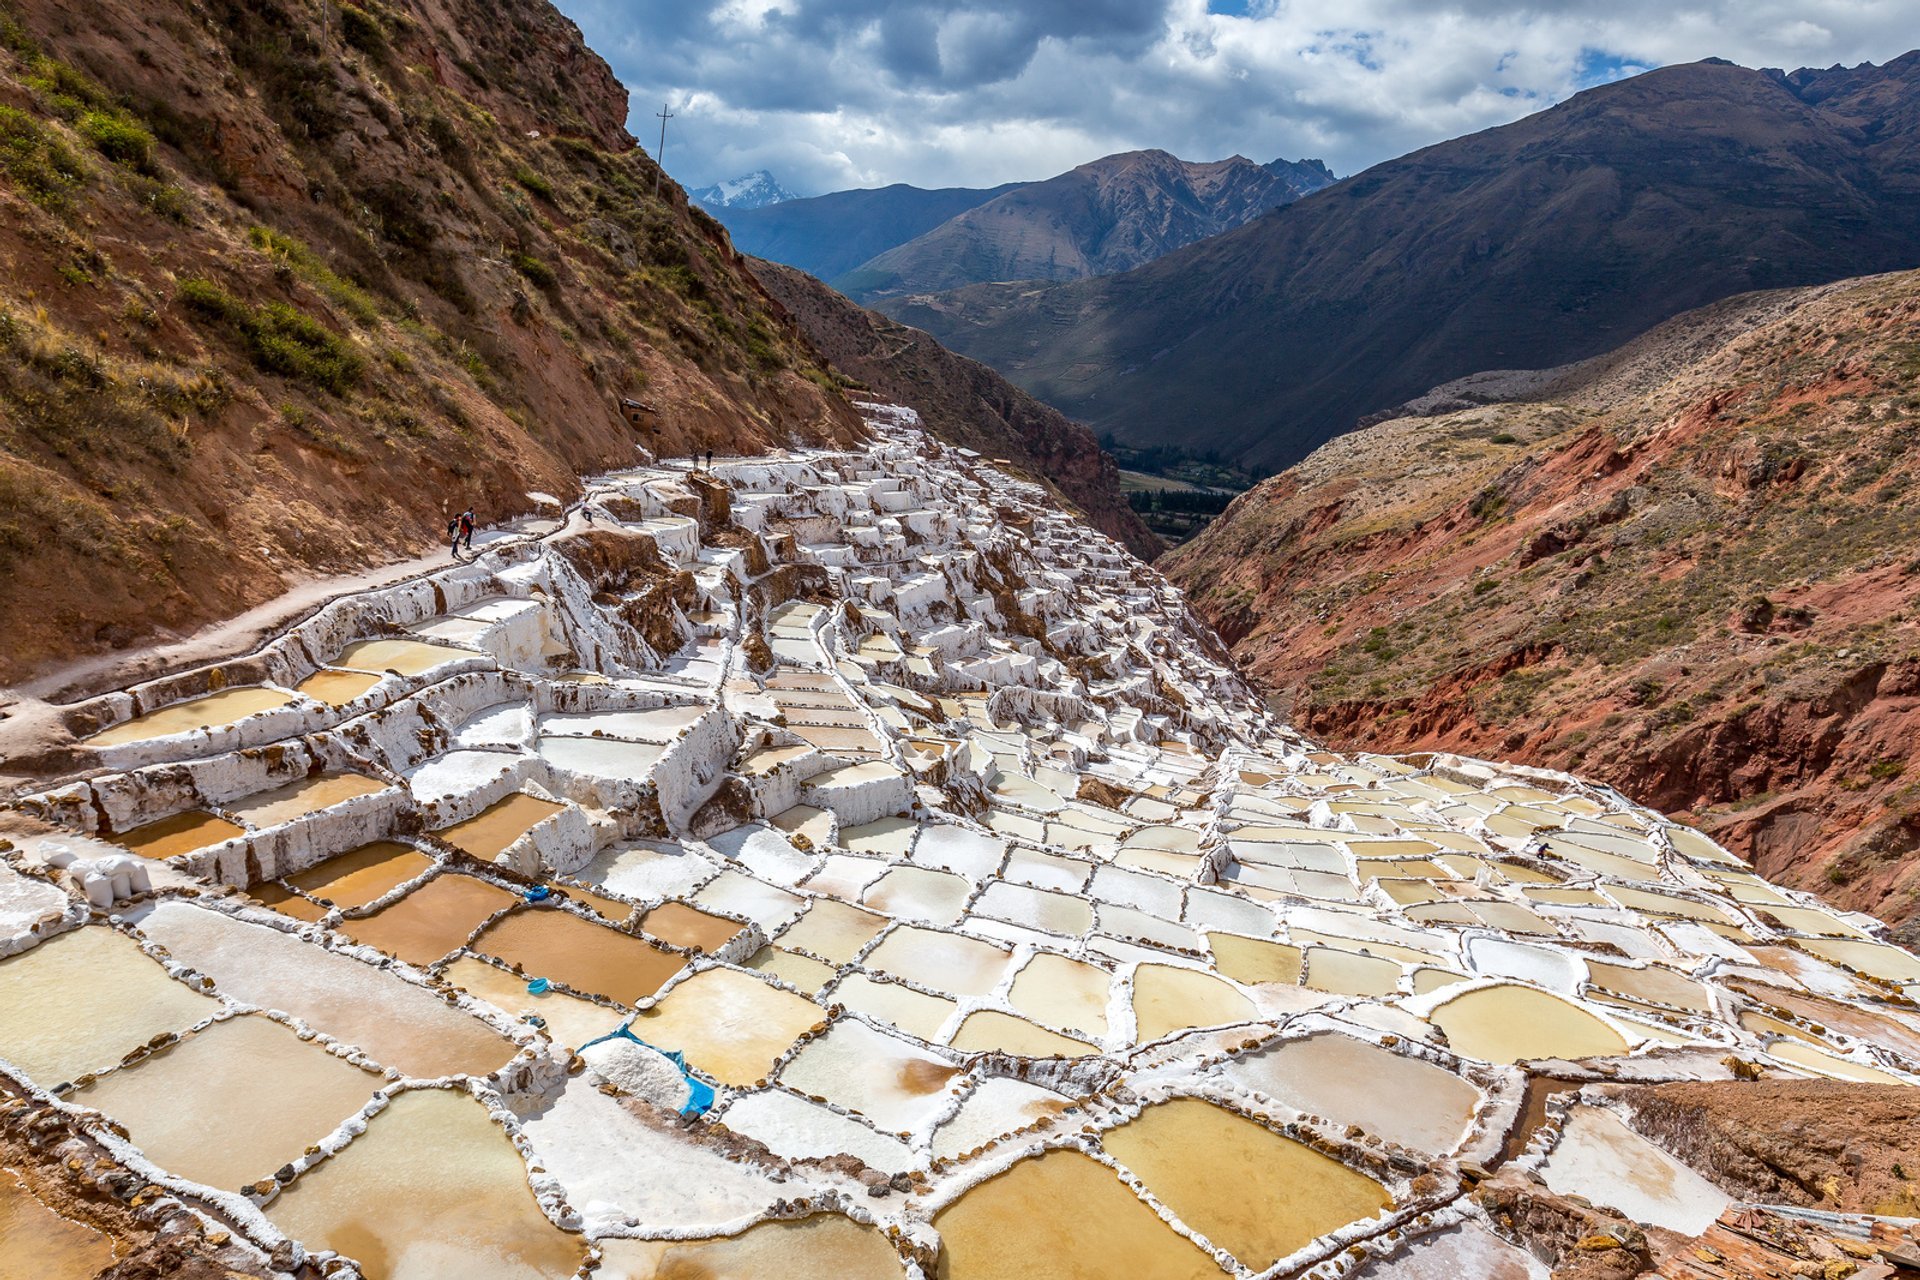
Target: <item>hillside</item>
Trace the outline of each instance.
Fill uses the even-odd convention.
[[[1490,368],[1546,368],[1606,352],[1669,316],[1740,292],[1815,283],[1920,263],[1920,52],[1882,66],[1772,74],[1716,62],[1669,67],[1587,91],[1534,116],[1382,164],[1231,231],[1119,275],[1042,287],[985,285],[887,302],[888,312],[999,370],[1036,395],[1126,444],[1177,444],[1245,462],[1285,466],[1370,415],[1450,379]]]
[[[1161,562],[1252,673],[1290,705],[1295,723],[1338,744],[1389,750],[1489,749],[1536,764],[1579,769],[1671,812],[1689,814],[1770,877],[1895,920],[1920,921],[1920,413],[1920,272],[1739,297],[1674,319],[1611,355],[1543,376],[1474,378],[1423,401],[1424,411],[1344,436],[1240,498],[1205,534]]]
[[[861,428],[808,347],[734,258],[719,226],[687,205],[625,133],[626,93],[569,22],[541,0],[396,0],[368,5],[108,0],[81,8],[24,0],[0,12],[0,592],[0,682],[19,680],[40,666],[234,614],[311,575],[349,570],[431,548],[450,512],[471,504],[486,522],[529,510],[532,490],[567,499],[580,473],[632,460],[637,444],[661,453],[753,449],[781,439],[850,439]]]
[[[856,268],[869,259],[937,227],[954,216],[1021,186],[1016,182],[991,189],[949,188],[927,190],[903,184],[784,201],[754,209],[721,208],[712,211],[726,226],[736,246],[745,254],[792,266],[827,281]]]
[[[1334,181],[1332,174],[1316,161],[1256,163],[1239,155],[1211,163],[1187,162],[1159,149],[1107,156],[1045,181],[1022,186],[963,212],[917,238],[890,249],[833,282],[846,293],[863,300],[927,291],[940,291],[988,281],[1067,280],[1126,271],[1196,241],[1228,231]]]
[[[986,366],[948,352],[928,335],[858,306],[803,271],[757,259],[751,266],[766,289],[788,309],[809,339],[837,370],[883,398],[915,408],[930,433],[945,441],[1009,463],[1052,488],[1097,527],[1145,559],[1163,548],[1121,495],[1116,465],[1086,428],[1024,393]]]

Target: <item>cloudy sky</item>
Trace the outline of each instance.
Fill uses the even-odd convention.
[[[694,186],[765,167],[801,195],[902,181],[924,186],[980,186],[1046,177],[1112,151],[1159,146],[1188,159],[1321,157],[1342,176],[1411,149],[1528,114],[1582,88],[1653,66],[1717,55],[1751,66],[1799,67],[1888,60],[1920,42],[1915,0],[1544,0],[1528,6],[1493,0],[973,0],[969,3],[908,3],[903,0],[557,0],[633,92],[633,132],[652,150],[662,101],[675,112],[666,147],[668,171]]]

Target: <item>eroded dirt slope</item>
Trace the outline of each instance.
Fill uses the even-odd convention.
[[[734,255],[722,230],[659,176],[623,129],[627,94],[571,24],[543,0],[367,0],[167,0],[71,5],[15,0],[0,15],[0,683],[61,660],[191,628],[274,596],[299,577],[350,569],[430,546],[452,512],[471,503],[485,521],[529,510],[531,489],[567,499],[579,473],[654,452],[747,451],[784,439],[848,438],[860,428],[816,357]]]
[[[1438,416],[1398,418],[1339,439],[1242,498],[1202,536],[1162,562],[1253,673],[1279,694],[1300,726],[1340,744],[1395,750],[1450,746],[1581,771],[1697,821],[1772,877],[1912,926],[1920,901],[1920,278],[1910,273],[1741,297],[1676,319],[1615,353],[1552,375],[1486,376],[1428,399]],[[1471,404],[1518,393],[1519,403]]]

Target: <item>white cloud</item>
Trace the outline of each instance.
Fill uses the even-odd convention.
[[[1432,142],[1513,120],[1584,87],[1652,66],[1716,56],[1758,67],[1887,61],[1914,42],[1913,0],[1543,0],[1525,6],[1493,0],[1173,0],[992,0],[917,4],[883,0],[558,0],[633,91],[637,123],[664,98],[679,113],[668,141],[669,170],[692,186],[764,167],[803,193],[904,181],[923,186],[975,185],[1044,177],[1112,151],[1159,146],[1188,158],[1318,156],[1343,175]]]

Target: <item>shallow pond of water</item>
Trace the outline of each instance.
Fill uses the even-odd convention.
[[[894,930],[866,958],[865,965],[933,989],[964,996],[986,994],[998,983],[1011,953],[981,941],[905,925]]]
[[[953,1117],[939,1126],[933,1137],[933,1153],[948,1159],[960,1157],[1005,1134],[1073,1109],[1072,1099],[1056,1092],[1014,1078],[988,1076],[977,1084]]]
[[[895,917],[949,926],[960,919],[974,888],[965,878],[948,872],[903,864],[889,870],[866,889],[862,899],[867,906]]]
[[[351,1145],[294,1181],[265,1211],[274,1224],[309,1247],[331,1249],[356,1259],[369,1280],[560,1280],[574,1274],[585,1251],[584,1241],[555,1227],[542,1212],[529,1187],[525,1166],[504,1131],[493,1124],[481,1104],[461,1092],[423,1089],[399,1095]]]
[[[1602,1020],[1576,1004],[1533,988],[1501,984],[1468,991],[1439,1005],[1429,1018],[1447,1034],[1449,1046],[1457,1053],[1495,1063],[1512,1063],[1532,1059],[1559,1058],[1571,1060],[1621,1055],[1629,1051],[1625,1039]]]
[[[245,834],[245,828],[207,812],[191,810],[133,828],[112,838],[115,842],[144,857],[159,860],[197,851]]]
[[[500,854],[535,825],[557,813],[565,806],[521,792],[515,792],[490,806],[477,815],[440,831],[438,835],[456,847],[484,860],[490,860]]]
[[[286,691],[262,686],[245,686],[227,689],[165,706],[106,729],[85,740],[87,745],[101,747],[120,745],[203,729],[226,727],[254,714],[286,705],[294,701],[294,695]]]
[[[219,1003],[175,981],[131,939],[104,926],[89,926],[49,938],[31,949],[0,962],[0,1054],[46,1088],[70,1080],[80,1074],[114,1065],[127,1053],[163,1032],[179,1032],[219,1012]]]
[[[952,1039],[952,1047],[968,1053],[996,1052],[1035,1057],[1079,1057],[1098,1052],[1098,1047],[1085,1041],[1052,1032],[1023,1019],[995,1010],[980,1010],[968,1015]]]
[[[669,901],[648,911],[641,921],[641,928],[652,937],[699,952],[714,952],[738,934],[742,927],[740,922],[700,911],[683,903]],[[622,919],[623,915],[608,918]]]
[[[244,822],[256,828],[270,827],[314,813],[359,796],[372,794],[387,789],[388,783],[355,773],[331,773],[313,776],[228,804],[227,809]]]
[[[1016,1009],[1045,1024],[1082,1032],[1097,1038],[1105,1036],[1111,975],[1102,968],[1052,953],[1040,951],[1021,969],[1010,990],[1009,1001]]]
[[[815,899],[808,911],[779,937],[784,946],[800,948],[835,964],[846,964],[887,925],[886,917],[829,899]]]
[[[514,904],[516,897],[503,889],[470,876],[448,873],[442,874],[371,915],[343,922],[339,931],[346,936],[418,966],[429,965],[464,944],[475,929],[490,916]]]
[[[553,988],[539,994],[529,993],[527,979],[470,956],[461,956],[446,967],[445,978],[514,1019],[528,1013],[541,1017],[553,1042],[573,1048],[613,1031],[626,1019],[623,1013]]]
[[[1257,1011],[1235,988],[1203,972],[1147,962],[1136,969],[1133,1003],[1137,1026],[1136,1039],[1144,1044],[1177,1030],[1243,1021],[1257,1016]]]
[[[343,910],[363,906],[424,873],[435,864],[432,859],[410,847],[381,840],[325,860],[286,878],[290,884],[317,898],[324,898]]]
[[[1318,945],[1307,948],[1304,954],[1306,986],[1332,994],[1366,997],[1386,996],[1397,992],[1401,971],[1401,964],[1393,959]]]
[[[546,977],[576,991],[603,996],[628,1005],[654,993],[686,963],[681,956],[657,948],[630,934],[588,921],[561,910],[532,908],[516,911],[491,924],[474,942],[472,950],[518,964],[529,978]]]
[[[775,1061],[804,1031],[826,1019],[825,1010],[810,1001],[740,971],[717,967],[697,973],[675,987],[653,1007],[637,1015],[630,1024],[634,1035],[665,1050],[681,1050],[691,1065],[725,1084],[744,1088],[767,1076]]]
[[[961,1070],[949,1061],[922,1050],[897,1036],[883,1033],[857,1021],[843,1018],[824,1036],[809,1043],[781,1070],[781,1082],[803,1093],[821,1096],[863,1114],[885,1132],[912,1132],[947,1105],[949,1089]]]
[[[1225,976],[1250,985],[1271,983],[1296,984],[1302,973],[1302,950],[1291,945],[1228,933],[1209,933],[1208,941],[1214,956],[1216,970]]]
[[[176,960],[214,978],[223,994],[253,1005],[281,1010],[344,1042],[361,1047],[372,1059],[416,1077],[429,1079],[457,1073],[489,1074],[513,1055],[517,1046],[482,1022],[445,1004],[440,998],[386,970],[326,950],[289,935],[182,902],[164,902],[139,922],[143,933],[166,946]]]
[[[348,646],[333,665],[351,670],[380,674],[391,671],[403,676],[419,675],[446,663],[483,656],[472,650],[432,644],[414,640],[380,639],[357,642]]]
[[[801,1220],[766,1222],[734,1237],[694,1241],[652,1242],[614,1239],[602,1242],[603,1264],[594,1274],[597,1280],[759,1280],[776,1275],[785,1280],[892,1280],[903,1275],[902,1262],[881,1232],[836,1215],[818,1215]]]
[[[923,1040],[932,1041],[957,1008],[955,1001],[919,992],[898,983],[876,981],[862,973],[852,973],[833,989],[832,1001],[844,1004],[847,1008],[892,1025]]]
[[[71,1096],[74,1102],[102,1111],[128,1128],[131,1140],[159,1165],[188,1179],[230,1192],[269,1176],[364,1106],[385,1078],[356,1067],[267,1018],[253,1014],[217,1023],[129,1068],[105,1076]]]
[[[365,672],[341,671],[322,669],[294,686],[297,692],[313,700],[335,707],[343,706],[373,689],[380,682],[381,676]]]
[[[1586,963],[1591,982],[1601,988],[1619,995],[1700,1012],[1709,1012],[1713,1006],[1707,987],[1670,970],[1656,966],[1633,968],[1589,959]]]
[[[1450,1152],[1459,1141],[1481,1098],[1479,1091],[1462,1078],[1436,1065],[1401,1055],[1362,1040],[1335,1033],[1320,1033],[1233,1058],[1225,1073],[1238,1083],[1266,1094],[1306,1114],[1319,1115],[1341,1126],[1355,1124],[1385,1139],[1435,1155]]]
[[[937,1280],[1110,1280],[1116,1277],[1151,1277],[1155,1280],[1219,1280],[1221,1272],[1211,1257],[1170,1229],[1106,1167],[1078,1151],[1058,1150],[1025,1160],[973,1188],[933,1217],[943,1243],[935,1273]]]
[[[87,1225],[59,1215],[32,1194],[14,1171],[0,1166],[0,1275],[28,1280],[91,1280],[116,1259],[113,1243],[107,1236]]]
[[[1225,1109],[1194,1099],[1178,1099],[1147,1108],[1138,1118],[1102,1135],[1103,1148],[1138,1176],[1184,1222],[1257,1272],[1320,1236],[1350,1222],[1374,1216],[1391,1202],[1380,1183],[1322,1154]]]
[[[788,982],[809,995],[816,995],[836,974],[835,968],[810,957],[776,947],[764,947],[745,962],[745,967],[770,974]]]

